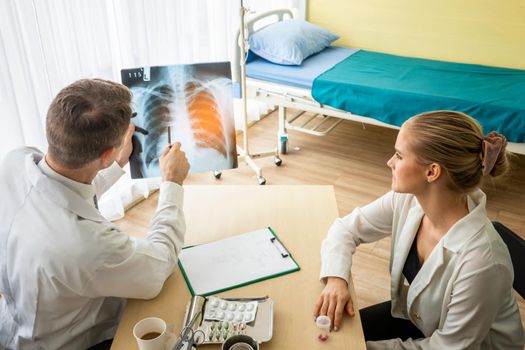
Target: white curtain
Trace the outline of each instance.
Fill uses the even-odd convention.
[[[230,59],[234,32],[239,22],[239,0],[0,0],[0,113],[1,117],[0,158],[8,151],[18,146],[31,145],[46,151],[45,130],[45,115],[49,104],[55,94],[66,85],[81,78],[97,77],[120,81],[120,69],[144,66],[184,63],[223,61]],[[245,0],[244,5],[250,9],[259,12],[274,8],[296,8],[300,17],[305,14],[305,0]]]

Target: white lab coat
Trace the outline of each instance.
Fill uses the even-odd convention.
[[[378,240],[391,234],[392,242],[390,265],[391,281],[392,316],[411,320],[425,335],[424,339],[402,341],[398,339],[366,343],[368,349],[463,349],[523,349],[524,337],[520,316],[512,288],[513,270],[508,250],[488,218],[485,210],[486,196],[480,189],[468,196],[469,214],[456,223],[438,243],[409,286],[402,272],[404,264],[424,213],[414,195],[390,192],[365,207],[357,208],[349,215],[334,222],[321,248],[322,260],[321,277],[336,276],[349,280],[352,255],[359,244]]]
[[[0,168],[0,293],[4,295],[0,300],[0,349],[84,349],[113,336],[126,298],[152,298],[159,293],[165,280],[174,270],[183,241],[185,226],[182,210],[183,191],[181,186],[170,182],[162,182],[157,210],[152,220],[147,241],[131,238],[102,216],[91,201],[87,201],[65,184],[45,175],[37,165],[43,155],[36,149],[24,148],[12,152],[6,156]],[[94,183],[96,193],[100,194],[115,182],[122,173],[118,166],[101,171]]]

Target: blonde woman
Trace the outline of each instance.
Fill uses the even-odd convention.
[[[355,209],[350,215],[336,220],[331,227],[321,249],[322,261],[321,278],[326,284],[315,307],[314,315],[328,315],[333,321],[335,331],[339,328],[345,311],[352,317],[355,311],[346,285],[350,274],[352,256],[359,244],[372,242],[388,236],[392,237],[390,268],[391,276],[391,301],[360,310],[363,327],[368,349],[523,349],[524,337],[520,316],[512,288],[513,270],[508,250],[491,223],[485,210],[486,195],[478,188],[483,177],[498,177],[508,170],[505,136],[492,132],[485,138],[478,123],[466,114],[452,111],[435,111],[414,116],[403,124],[396,140],[395,153],[387,164],[392,170],[392,191],[364,207]]]

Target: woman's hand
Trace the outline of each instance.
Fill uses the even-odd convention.
[[[352,318],[355,314],[353,305],[348,288],[348,284],[344,279],[337,277],[328,277],[327,282],[315,306],[314,313],[314,317],[321,315],[327,315],[332,321],[333,330],[337,331],[342,323],[343,314],[345,310]]]

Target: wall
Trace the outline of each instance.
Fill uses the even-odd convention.
[[[336,45],[356,47],[369,50],[408,56],[525,69],[525,0],[505,0],[501,1],[489,0],[368,0],[308,0],[307,17],[309,21],[324,27],[341,36]]]

